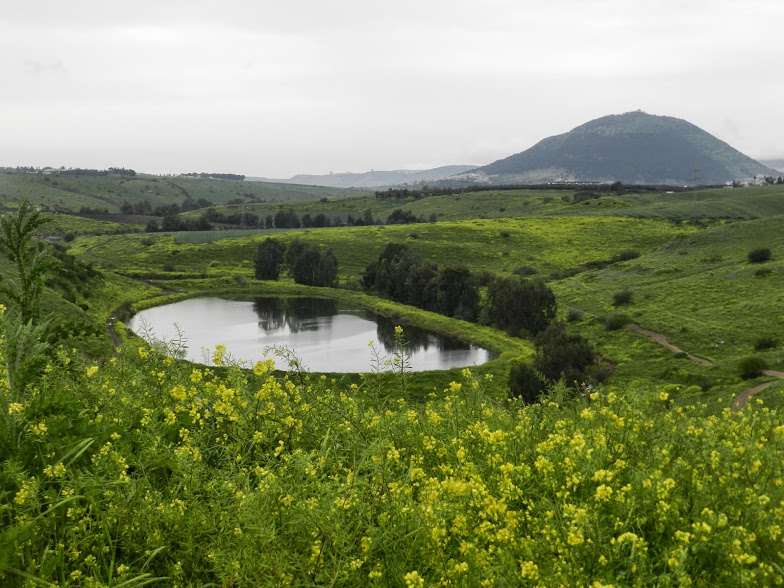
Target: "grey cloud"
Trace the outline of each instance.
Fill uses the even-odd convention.
[[[754,156],[784,155],[779,129],[784,128],[784,83],[777,73],[784,58],[780,29],[784,6],[779,0],[643,0],[631,3],[625,0],[404,0],[268,1],[138,0],[132,4],[89,0],[7,0],[0,18],[0,65],[6,73],[0,83],[0,163],[51,163],[85,166],[126,165],[149,171],[210,169],[277,177],[302,172],[396,168],[410,162],[483,163],[529,146],[544,136],[563,131],[595,116],[638,108],[688,118]]]

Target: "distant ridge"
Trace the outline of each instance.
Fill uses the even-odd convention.
[[[774,175],[776,171],[745,155],[719,139],[685,120],[636,111],[623,114],[606,116],[588,122],[566,133],[546,138],[527,150],[478,168],[463,176],[469,179],[493,183],[535,183],[559,181],[584,182],[608,182],[619,181],[632,184],[663,184],[678,185],[719,184],[761,175]]]
[[[348,172],[317,175],[300,174],[287,179],[268,180],[264,178],[248,178],[269,181],[340,188],[373,188],[438,181],[476,168],[476,165],[448,165],[431,169],[421,170],[404,170],[406,169],[381,171],[374,170],[361,173],[352,173]]]
[[[771,160],[760,160],[760,162],[769,167],[781,173],[784,173],[784,159],[773,159]]]

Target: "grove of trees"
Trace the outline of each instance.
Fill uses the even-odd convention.
[[[306,285],[332,287],[337,282],[338,268],[338,262],[331,250],[325,250],[297,239],[287,246],[282,242],[273,238],[268,238],[257,246],[254,262],[255,275],[256,279],[265,280],[278,280],[284,264],[295,283]]]

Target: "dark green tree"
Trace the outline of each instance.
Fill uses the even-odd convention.
[[[466,267],[451,267],[442,269],[439,273],[437,280],[437,310],[442,314],[473,322],[477,318],[479,306],[479,295],[477,281]]]
[[[268,238],[257,246],[255,258],[255,277],[259,280],[278,280],[285,255],[285,245],[276,239]]]
[[[595,353],[588,341],[578,334],[570,334],[564,324],[557,323],[551,325],[535,339],[537,348],[534,364],[537,370],[549,381],[556,381],[563,378],[567,385],[583,382],[589,379],[588,370],[593,363],[596,357]]]
[[[547,327],[555,317],[557,308],[555,296],[550,288],[540,280],[531,280],[516,278],[496,278],[489,283],[487,294],[486,320],[491,324],[516,336],[528,334],[536,335]]]
[[[509,392],[511,397],[516,398],[521,398],[525,404],[532,404],[536,402],[540,399],[546,388],[546,384],[543,378],[535,368],[528,364],[517,364],[511,368],[509,378]]]

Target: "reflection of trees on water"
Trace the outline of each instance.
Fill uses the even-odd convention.
[[[408,351],[412,353],[423,349],[426,351],[432,346],[441,351],[467,350],[470,346],[463,342],[453,338],[440,335],[435,335],[424,330],[412,326],[406,325],[404,331]],[[395,344],[394,339],[394,329],[397,323],[387,318],[380,316],[374,316],[377,323],[377,337],[384,347],[386,352],[391,352],[394,348]]]
[[[309,298],[256,298],[253,303],[253,307],[258,317],[258,325],[267,332],[281,329],[285,326],[293,333],[319,329],[319,323],[314,319],[319,319],[323,322],[330,322],[332,317],[337,313],[337,306],[335,302],[329,299]]]
[[[260,297],[253,300],[253,307],[258,317],[258,326],[268,332],[276,331],[287,327],[291,333],[314,331],[324,326],[339,312],[336,302],[328,299],[310,298],[276,298]],[[459,350],[468,350],[470,346],[456,339],[434,334],[419,328],[406,325],[404,329],[407,348],[411,353],[432,348],[445,352]],[[351,312],[357,314],[368,320],[375,321],[377,325],[377,337],[387,353],[392,352],[395,346],[394,335],[395,321],[369,312]]]

